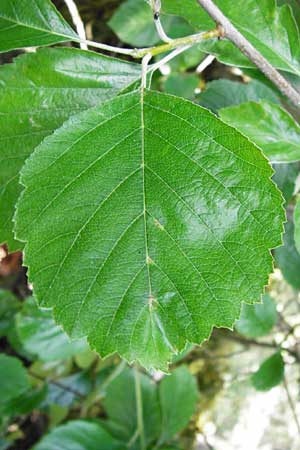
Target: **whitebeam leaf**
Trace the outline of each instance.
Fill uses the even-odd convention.
[[[78,41],[80,40],[78,36],[63,18],[53,5],[50,0],[1,0],[0,5],[0,52],[31,46],[49,45],[70,40]]]
[[[23,168],[21,180],[26,188],[18,203],[16,218],[16,237],[27,242],[25,249],[25,263],[29,268],[29,277],[40,305],[54,308],[55,319],[73,338],[87,336],[91,346],[104,356],[116,351],[128,360],[138,360],[147,368],[165,369],[173,353],[184,348],[187,341],[199,343],[208,337],[213,327],[231,327],[238,316],[242,300],[249,303],[258,301],[272,269],[272,259],[269,249],[280,245],[284,214],[281,195],[270,179],[273,171],[260,150],[234,129],[225,124],[208,111],[188,101],[148,90],[142,103],[139,91],[127,94],[73,117],[38,147]]]
[[[43,48],[34,53],[30,53],[17,57],[12,64],[7,64],[0,67],[0,132],[1,136],[0,141],[0,243],[7,243],[10,251],[18,250],[22,247],[21,243],[13,239],[12,224],[12,219],[16,202],[21,191],[21,187],[18,181],[19,172],[25,161],[37,145],[47,136],[60,126],[72,115],[108,100],[133,83],[140,77],[140,66],[92,52],[68,48]]]

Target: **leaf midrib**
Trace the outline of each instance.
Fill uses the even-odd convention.
[[[18,26],[33,29],[41,32],[44,33],[69,39],[73,41],[79,42],[80,38],[76,36],[75,32],[74,31],[74,35],[68,35],[60,33],[55,32],[50,29],[45,29],[37,27],[30,24],[19,22],[10,18],[8,18],[4,15],[0,15],[0,18],[10,23],[12,23]]]

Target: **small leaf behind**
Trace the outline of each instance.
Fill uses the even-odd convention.
[[[253,374],[251,378],[252,383],[256,390],[261,391],[267,391],[281,383],[283,379],[284,375],[284,362],[282,357],[279,352],[273,355],[264,361],[259,368],[258,371]]]

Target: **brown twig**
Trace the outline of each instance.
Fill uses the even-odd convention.
[[[43,378],[43,377],[34,373],[30,371],[29,372],[30,376],[31,376],[35,378],[44,382],[47,382],[54,385],[63,390],[71,393],[78,397],[78,398],[83,399],[86,397],[80,393],[80,392],[69,387],[64,385],[64,384],[59,382],[59,381]]]
[[[234,334],[227,334],[223,336],[227,339],[236,341],[247,346],[255,346],[268,348],[273,349],[279,351],[284,351],[288,353],[295,358],[295,359],[299,364],[300,362],[300,356],[297,351],[294,350],[289,348],[283,348],[279,345],[272,343],[262,341],[258,341],[254,339],[249,338],[245,338],[241,336]]]
[[[280,73],[270,64],[258,50],[254,48],[252,44],[240,33],[222,12],[214,3],[212,0],[198,0],[198,2],[218,25],[223,31],[223,36],[229,40],[245,54],[273,83],[280,91],[282,93],[288,97],[293,104],[299,107],[300,105],[300,95]]]
[[[291,411],[295,421],[299,435],[300,435],[300,422],[298,418],[297,412],[291,395],[289,389],[286,377],[284,377],[283,382],[284,386],[287,396]]]

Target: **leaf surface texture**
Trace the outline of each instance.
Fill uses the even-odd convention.
[[[38,144],[47,136],[64,123],[70,116],[111,98],[139,78],[140,74],[139,66],[91,52],[66,48],[39,49],[36,53],[24,55],[15,59],[14,63],[5,65],[0,68],[0,131],[1,135],[0,142],[0,243],[7,242],[10,251],[20,249],[22,244],[14,240],[12,230],[12,219],[16,202],[21,191],[21,187],[18,181],[20,170],[27,158]]]
[[[272,269],[272,260],[269,249],[280,245],[284,214],[281,195],[270,179],[273,171],[261,151],[235,130],[222,122],[207,110],[182,99],[148,90],[142,102],[139,91],[127,94],[73,117],[60,129],[42,143],[23,168],[21,180],[26,188],[18,203],[16,218],[17,238],[26,241],[25,258],[37,298],[42,306],[53,307],[56,320],[73,337],[87,336],[92,347],[105,356],[116,351],[130,361],[137,359],[146,367],[166,369],[172,353],[183,349],[187,341],[198,343],[208,338],[213,326],[231,327],[238,316],[242,300],[251,303],[258,301]]]

